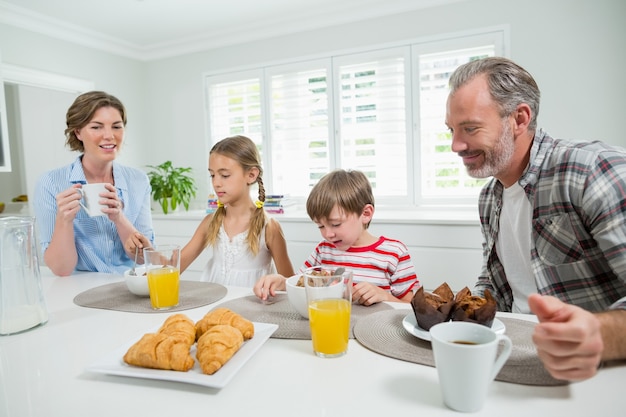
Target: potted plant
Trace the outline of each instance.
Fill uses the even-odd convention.
[[[190,175],[191,167],[174,167],[171,161],[167,161],[157,166],[146,165],[153,170],[147,173],[152,189],[152,196],[154,201],[158,202],[162,209],[164,214],[174,210],[181,205],[185,207],[185,211],[189,209],[190,199],[196,196],[197,187],[194,178]]]

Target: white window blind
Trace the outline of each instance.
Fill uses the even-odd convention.
[[[451,140],[445,124],[445,105],[447,97],[449,75],[462,63],[485,56],[502,55],[504,34],[502,29],[477,35],[448,38],[444,41],[427,41],[321,58],[206,76],[207,114],[211,144],[225,137],[240,134],[248,136],[257,143],[264,162],[264,182],[268,194],[285,194],[303,203],[313,185],[326,173],[337,168],[361,170],[369,177],[376,196],[376,203],[391,206],[448,205],[458,203],[474,203],[483,180],[476,180],[467,175],[460,158],[450,150]]]
[[[382,53],[360,54],[335,60],[338,74],[338,127],[337,142],[340,154],[338,167],[362,170],[369,179],[377,197],[408,197],[407,146],[407,73],[409,58],[409,48],[395,48]]]
[[[270,83],[269,99],[271,133],[269,133],[271,145],[272,186],[274,193],[304,198],[310,189],[324,173],[328,172],[332,166],[330,159],[329,112],[329,70],[323,63],[317,67],[314,65],[305,70],[289,70],[285,68],[273,68],[269,75]]]
[[[495,55],[495,49],[494,44],[480,47],[460,49],[428,54],[422,54],[418,56],[419,64],[417,75],[419,79],[419,107],[421,178],[422,198],[451,196],[453,197],[475,195],[477,189],[486,181],[470,178],[459,157],[451,151],[451,136],[445,124],[445,110],[449,90],[448,85],[451,74],[457,67],[472,60]]]
[[[261,79],[259,75],[255,77],[248,74],[233,74],[234,78],[242,77],[234,81],[223,81],[218,77],[209,82],[207,88],[210,133],[213,143],[226,137],[237,135],[247,135],[260,146],[262,137]]]

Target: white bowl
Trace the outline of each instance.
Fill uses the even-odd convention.
[[[135,270],[137,275],[133,276],[129,275],[130,270],[125,271],[124,275],[126,284],[130,292],[136,295],[145,297],[149,295],[149,289],[148,284],[147,275],[145,275],[145,266],[138,266]]]
[[[307,301],[305,288],[296,285],[299,278],[300,278],[301,274],[298,274],[291,277],[286,280],[286,288],[288,299],[291,304],[298,312],[304,318],[308,319],[308,305]]]

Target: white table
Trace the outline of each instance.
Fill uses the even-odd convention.
[[[460,415],[443,406],[435,368],[392,359],[370,351],[351,339],[348,354],[340,358],[322,359],[313,354],[310,340],[269,339],[222,390],[187,384],[98,374],[84,371],[87,366],[129,341],[162,324],[168,313],[150,314],[128,313],[79,307],[72,302],[75,295],[87,289],[122,279],[105,274],[87,273],[61,278],[52,276],[44,269],[42,279],[50,316],[48,324],[21,334],[0,337],[0,416],[134,416],[304,416],[443,416]],[[626,416],[626,397],[623,386],[626,376],[626,366],[605,368],[591,380],[560,387],[535,387],[499,382],[493,382],[486,405],[479,414],[487,416]],[[217,303],[250,294],[252,290],[229,287],[227,297]],[[198,318],[214,306],[206,306],[184,312]],[[394,304],[395,308],[411,308],[407,305]],[[525,317],[508,314],[500,317]],[[183,273],[183,279],[195,279]]]

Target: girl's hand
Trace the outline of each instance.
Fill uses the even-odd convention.
[[[286,291],[286,278],[279,274],[270,274],[262,277],[258,280],[253,288],[253,291],[256,296],[263,301],[267,300],[269,296],[275,296],[277,291]]]

